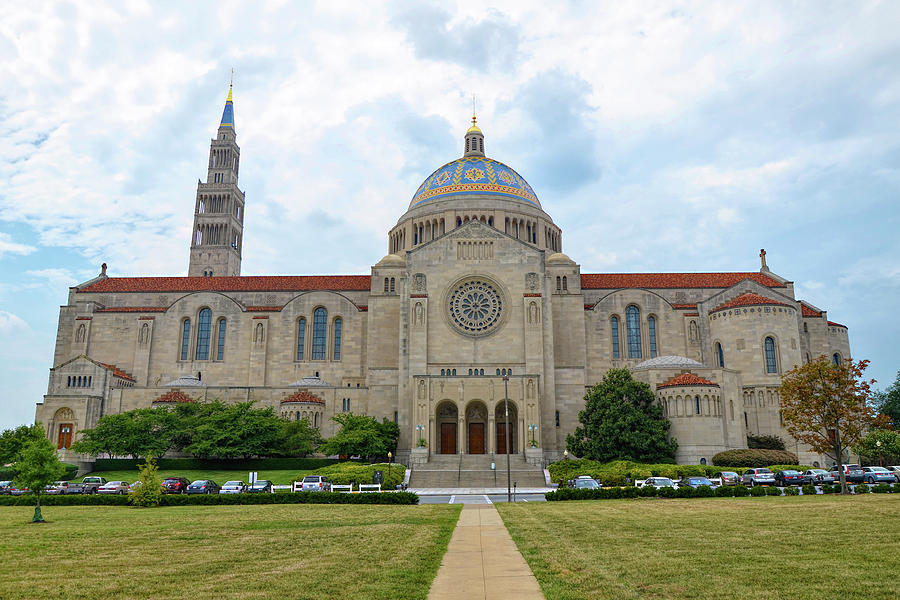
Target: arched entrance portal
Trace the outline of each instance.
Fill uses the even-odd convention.
[[[458,410],[454,403],[448,401],[440,404],[437,408],[437,437],[436,452],[439,454],[454,454],[458,453],[457,444]]]
[[[496,453],[501,454],[506,454],[506,445],[507,431],[509,434],[509,450],[511,454],[518,453],[517,443],[518,435],[516,423],[517,423],[517,410],[514,402],[509,402],[509,414],[508,423],[504,415],[505,409],[505,402],[500,401],[497,405],[495,413],[496,415],[496,440],[497,444]]]
[[[75,416],[73,411],[68,408],[60,408],[54,415],[52,422],[50,434],[56,434],[57,449],[67,449],[72,445],[75,428]]]
[[[487,417],[488,413],[485,404],[479,401],[474,401],[468,404],[466,411],[467,449],[469,454],[485,454],[487,446],[486,436],[487,428]]]

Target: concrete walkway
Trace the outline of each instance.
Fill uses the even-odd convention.
[[[494,506],[487,505],[468,505],[464,507],[428,596],[428,600],[463,599],[499,599],[536,600],[544,598],[535,577],[517,549]]]

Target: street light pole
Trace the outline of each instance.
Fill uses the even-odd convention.
[[[565,466],[565,483],[567,487],[568,485],[568,456],[569,454],[567,449],[564,450]]]
[[[510,451],[510,432],[509,421],[508,398],[508,389],[509,375],[503,377],[505,388],[505,395],[504,399],[505,409],[505,428],[506,432],[505,437],[505,446],[507,462],[508,496],[508,503],[512,501],[511,486]]]

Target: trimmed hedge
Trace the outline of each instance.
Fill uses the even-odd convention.
[[[728,468],[708,465],[682,465],[662,463],[648,464],[629,461],[615,461],[603,463],[586,459],[569,459],[567,467],[565,460],[552,463],[548,467],[553,483],[565,478],[567,471],[569,480],[579,475],[588,475],[607,486],[617,486],[626,485],[627,480],[633,481],[650,477],[668,477],[674,480],[689,476],[697,476],[714,477]]]
[[[401,492],[350,494],[322,492],[297,492],[277,494],[257,493],[202,495],[163,495],[160,506],[227,505],[298,504],[382,504],[405,505],[418,504],[419,498],[414,492]],[[84,495],[42,496],[41,506],[79,506],[83,505],[128,506],[131,499],[126,495]],[[0,506],[34,506],[33,495],[27,494],[20,496],[0,496]]]
[[[269,458],[240,460],[184,458],[161,458],[156,461],[161,470],[239,470],[249,471],[270,470],[313,470],[329,466],[341,462],[337,459],[325,458]],[[138,465],[145,463],[145,459],[97,459],[94,465],[94,471],[138,470]]]
[[[740,449],[721,452],[713,456],[712,461],[714,465],[721,467],[731,467],[742,468],[758,467],[764,465],[796,465],[799,461],[797,455],[791,452],[779,450],[753,449]]]

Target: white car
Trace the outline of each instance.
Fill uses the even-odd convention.
[[[246,492],[247,488],[246,484],[242,481],[226,481],[219,490],[219,494],[233,494],[242,493]]]
[[[664,477],[650,477],[643,481],[640,487],[644,487],[651,486],[657,489],[666,488],[675,488],[678,486],[670,478]]]
[[[126,481],[110,481],[99,487],[97,491],[100,494],[119,494],[123,495],[129,492],[129,483]]]
[[[900,481],[900,466],[887,466],[889,467],[884,467],[895,476],[899,483]]]

